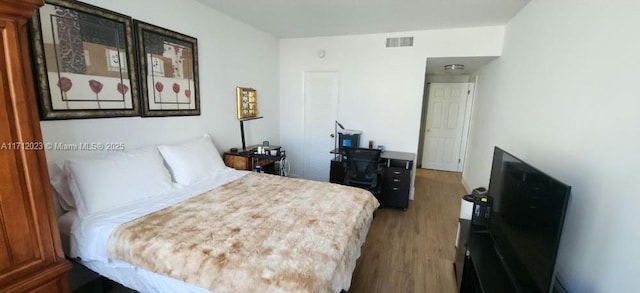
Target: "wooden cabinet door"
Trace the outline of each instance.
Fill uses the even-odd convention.
[[[46,284],[62,284],[62,292],[67,287],[61,279],[69,267],[62,254],[54,211],[45,157],[36,106],[35,94],[28,52],[27,41],[26,20],[42,1],[28,0],[1,0],[0,5],[0,105],[0,292],[27,291],[37,288],[52,288]]]

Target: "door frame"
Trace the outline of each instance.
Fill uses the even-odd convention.
[[[473,81],[469,80],[470,94],[467,100],[464,122],[462,138],[461,143],[460,154],[459,154],[461,161],[457,169],[458,172],[462,172],[464,169],[466,158],[468,142],[470,132],[473,107],[473,103],[476,92],[478,80],[478,76],[476,75]]]
[[[339,116],[340,90],[340,72],[336,70],[306,70],[302,72],[302,111],[302,121],[303,125],[302,130],[302,161],[300,174],[301,178],[306,178],[306,172],[308,171],[306,167],[307,160],[307,156],[312,155],[307,147],[306,143],[309,130],[306,126],[306,122],[308,118],[306,114],[308,105],[306,97],[306,79],[307,75],[312,74],[324,73],[325,74],[335,74],[337,84],[336,85],[337,89],[336,90],[337,96],[335,99],[335,105],[334,117],[327,121],[337,121]],[[334,136],[334,142],[331,148],[326,150],[326,155],[334,156],[330,154],[336,139]],[[327,168],[327,182],[329,182],[329,174],[330,168]],[[331,159],[328,159],[326,163],[329,167],[331,163]],[[334,132],[327,133],[328,136]],[[321,137],[316,139],[322,139]],[[333,123],[331,123],[332,127]]]
[[[462,172],[465,164],[468,143],[468,139],[470,131],[470,126],[474,99],[476,92],[478,80],[478,76],[475,76],[474,81],[468,80],[469,88],[468,86],[469,94],[465,106],[465,110],[460,148],[459,155],[460,162],[456,168],[456,172]],[[420,134],[418,148],[417,163],[420,164],[420,168],[423,168],[422,163],[423,150],[426,137],[425,132],[427,120],[429,100],[429,93],[432,82],[427,82],[425,75],[425,88],[423,96],[423,107],[420,122]],[[437,83],[448,83],[446,82],[434,82]],[[453,83],[462,83],[460,82],[450,82]]]

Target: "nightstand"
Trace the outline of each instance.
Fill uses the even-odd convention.
[[[281,147],[277,146],[270,146],[269,149],[278,151],[278,155],[274,156],[268,155],[261,155],[253,153],[257,146],[249,147],[247,151],[231,152],[225,152],[223,159],[226,166],[239,170],[254,170],[256,166],[261,166],[263,171],[263,172],[278,175],[280,170],[274,164],[286,156],[280,152]]]

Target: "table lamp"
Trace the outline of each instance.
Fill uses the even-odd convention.
[[[344,130],[345,129],[343,125],[341,124],[336,120],[335,119],[334,130],[334,159],[336,159],[340,153],[338,150],[338,141],[337,128],[339,127]]]

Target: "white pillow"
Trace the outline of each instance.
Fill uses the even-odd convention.
[[[226,168],[226,167],[219,153],[213,144],[209,135],[206,134],[199,138],[181,143],[166,145],[159,145],[158,148],[171,170],[175,182],[184,185],[189,185],[211,176],[218,171]]]
[[[122,152],[115,152],[106,156],[69,160],[65,164],[65,169],[70,190],[74,198],[79,216],[84,217],[99,211],[108,210],[123,206],[131,202],[147,198],[167,192],[172,186],[171,177],[163,162],[162,158],[155,147],[146,148]]]
[[[53,188],[55,196],[57,198],[61,208],[65,211],[75,210],[76,208],[75,202],[68,185],[68,183],[65,172],[63,170],[58,164],[52,164],[50,177],[51,175],[50,183]]]

